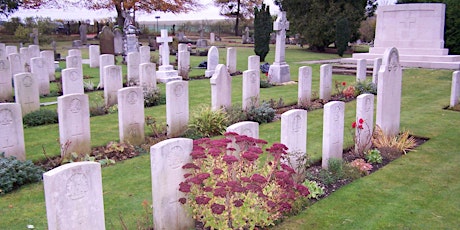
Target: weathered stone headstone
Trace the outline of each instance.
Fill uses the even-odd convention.
[[[278,17],[274,23],[274,30],[276,33],[275,62],[270,66],[269,73],[269,81],[276,83],[282,83],[290,81],[290,70],[288,65],[285,60],[285,50],[286,30],[289,30],[289,23],[286,18],[286,12],[282,11],[278,13]]]
[[[213,74],[214,74],[216,66],[219,64],[219,52],[217,48],[218,47],[213,46],[209,49],[207,59],[207,69],[205,72],[205,77],[211,78]]]
[[[258,70],[247,70],[243,72],[243,83],[242,102],[242,106],[243,110],[247,110],[251,108],[252,107],[258,107],[259,105],[260,83],[260,70],[256,69]]]
[[[379,70],[381,66],[382,62],[382,58],[375,58],[374,61],[373,67],[372,84],[373,82],[376,86],[378,83],[378,76]]]
[[[61,157],[66,157],[73,152],[82,155],[91,153],[90,122],[89,103],[88,95],[84,94],[69,94],[57,98],[58,104],[59,134],[60,146],[66,146],[66,148],[61,148]]]
[[[80,48],[82,45],[82,41],[80,40],[73,40],[72,43],[72,47],[75,48]]]
[[[96,162],[75,162],[60,166],[43,174],[44,188],[46,207],[47,221],[49,230],[70,229],[104,230],[105,226],[101,165]]]
[[[182,77],[182,79],[189,79],[190,61],[190,51],[189,53],[187,44],[179,44],[178,47],[178,75]]]
[[[69,50],[68,51],[68,56],[78,56],[82,57],[81,50],[79,49],[71,49]]]
[[[156,67],[155,63],[143,63],[139,65],[139,76],[140,86],[146,89],[153,89],[157,88],[156,73]]]
[[[363,153],[371,148],[372,144],[371,140],[373,132],[374,112],[374,94],[362,94],[357,97],[356,117],[355,140],[355,152],[362,154]]]
[[[83,71],[82,60],[81,56],[67,56],[66,59],[66,68],[76,68],[81,70],[82,71]]]
[[[5,55],[8,56],[9,54],[18,53],[18,49],[17,46],[6,46],[5,49]]]
[[[99,88],[104,88],[104,76],[105,70],[104,72],[104,67],[110,65],[115,65],[115,62],[114,55],[110,54],[103,54],[98,58],[100,59],[99,63],[100,67],[99,66],[100,81],[98,87]]]
[[[34,78],[31,73],[26,73],[25,72],[14,75],[14,84],[15,102],[21,105],[21,110],[23,116],[29,113],[40,109],[39,90],[39,86],[38,79]]]
[[[0,60],[1,58],[5,58],[7,57],[6,52],[6,44],[4,43],[0,43]]]
[[[55,79],[55,69],[54,56],[54,52],[51,50],[45,50],[40,52],[40,57],[44,58],[45,63],[47,71],[48,71],[49,81],[54,81]]]
[[[208,47],[207,40],[205,39],[198,39],[196,43],[196,48],[206,48]]]
[[[0,152],[4,152],[6,157],[13,156],[22,161],[26,160],[26,156],[24,138],[23,126],[22,119],[21,106],[16,103],[0,103]]]
[[[260,71],[260,57],[257,55],[252,55],[248,57],[248,70],[256,70]]]
[[[13,53],[8,55],[9,65],[10,63],[10,70],[13,78],[15,74],[17,74],[25,72],[25,68],[19,53]]]
[[[24,69],[28,72],[30,72],[30,61],[29,48],[27,47],[21,47],[20,49],[19,47],[19,52],[21,60],[24,66]]]
[[[210,33],[210,44],[214,44],[215,42],[215,33]]]
[[[171,64],[170,66],[169,58],[170,52],[168,43],[172,41],[172,37],[168,37],[168,30],[161,30],[161,37],[157,37],[156,41],[159,43],[163,43],[163,47],[159,49],[161,58],[161,66],[160,64],[159,69],[157,72],[157,81],[159,81],[165,83],[170,81],[181,80],[181,76],[178,76],[178,71],[174,70],[173,66]]]
[[[185,138],[173,138],[161,142],[152,146],[150,150],[152,187],[152,196],[154,229],[192,229],[196,226],[194,221],[182,204],[177,201],[181,198],[186,195],[179,191],[179,185],[183,180],[183,176],[188,171],[182,168],[184,164],[191,162],[191,158],[190,154],[193,148],[193,140]]]
[[[131,86],[140,85],[139,78],[139,72],[140,56],[139,52],[132,52],[127,54],[127,59],[126,57],[127,63],[127,77],[128,85]]]
[[[227,63],[227,67],[230,74],[232,74],[236,73],[237,69],[237,52],[236,48],[230,47],[228,48],[227,49],[227,60],[226,58]]]
[[[34,45],[38,45],[39,43],[39,37],[38,28],[34,28],[33,27],[32,32],[30,35],[31,39],[32,37],[33,43]]]
[[[83,94],[84,92],[83,75],[80,69],[76,68],[69,68],[62,70],[62,87],[63,95],[74,94]]]
[[[189,117],[189,97],[188,82],[179,80],[177,81],[173,81],[166,83],[166,119],[168,128],[167,129],[167,133],[168,137],[176,137],[182,135],[186,130],[188,125]]]
[[[44,58],[38,57],[36,57],[31,59],[31,72],[34,77],[38,80],[39,84],[39,94],[42,95],[48,95],[50,92],[50,87],[48,70],[45,62]]]
[[[139,52],[139,44],[138,39],[135,34],[129,34],[127,35],[126,36],[126,43],[124,44],[125,52],[125,53],[129,53],[128,54],[132,52]]]
[[[364,82],[366,81],[367,63],[366,59],[358,59],[357,62],[356,79],[357,82]]]
[[[454,71],[452,77],[451,95],[450,100],[450,107],[453,107],[459,103],[460,91],[460,71]]]
[[[294,109],[286,112],[281,115],[281,143],[287,146],[288,150],[289,162],[290,164],[296,172],[300,173],[299,169],[305,162],[305,156],[307,152],[307,111],[300,109]]]
[[[324,64],[320,66],[320,86],[319,99],[326,100],[324,101],[328,101],[331,99],[332,85],[332,65],[328,64]]]
[[[218,64],[215,73],[210,79],[211,89],[211,96],[212,110],[217,110],[221,108],[227,108],[231,107],[232,91],[232,78],[229,74],[224,64]]]
[[[100,50],[100,54],[110,54],[114,55],[115,54],[114,43],[114,34],[108,26],[104,26],[99,36]]]
[[[12,101],[13,97],[13,90],[12,81],[9,62],[7,61],[5,57],[0,57],[0,102]]]
[[[143,91],[141,87],[129,87],[118,90],[118,107],[119,133],[120,141],[124,143],[128,143],[134,145],[141,145],[144,141],[144,125],[145,121],[144,114],[144,100]]]
[[[104,67],[104,97],[105,105],[108,107],[117,104],[118,98],[117,100],[118,90],[119,90],[123,88],[122,70],[121,66],[113,65],[108,65]]]
[[[114,36],[113,40],[114,44],[114,49],[115,55],[118,55],[123,54],[124,49],[123,40],[123,33],[119,28],[115,28],[113,31]]]
[[[151,59],[150,51],[150,47],[146,46],[140,46],[139,48],[140,60],[140,64],[145,63],[151,63],[150,59]]]
[[[87,43],[87,24],[84,22],[83,21],[79,27],[80,39],[83,45],[86,45]]]
[[[322,168],[327,169],[328,165],[329,159],[333,158],[342,159],[343,146],[344,124],[344,117],[345,103],[340,101],[333,101],[324,105],[323,126],[323,131],[322,154]]]
[[[298,105],[303,105],[301,104],[307,103],[311,101],[312,89],[311,91],[312,85],[312,68],[308,66],[303,66],[299,68],[298,87]]]
[[[99,63],[100,49],[99,45],[91,45],[90,44],[89,49],[90,68],[97,68],[99,67]]]
[[[240,135],[245,135],[249,137],[256,138],[258,139],[259,137],[259,125],[257,122],[249,121],[242,121],[244,122],[239,122],[231,125],[227,127],[226,131],[229,132],[234,132]]]
[[[399,56],[397,48],[388,48],[384,55],[382,65],[379,71],[378,83],[377,106],[376,123],[382,130],[385,135],[394,136],[399,133],[401,101],[402,81],[402,70],[399,61]]]
[[[30,45],[28,46],[29,50],[29,58],[40,57],[40,49],[38,45]]]

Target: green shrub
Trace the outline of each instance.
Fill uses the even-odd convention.
[[[241,105],[234,105],[225,109],[225,112],[227,116],[227,125],[229,125],[246,120],[246,115],[244,111],[242,109]]]
[[[56,111],[43,109],[44,110],[38,110],[30,113],[24,116],[23,121],[25,127],[39,126],[41,125],[58,123],[58,115]]]
[[[96,105],[91,105],[89,109],[90,114],[91,118],[93,116],[99,116],[108,114],[108,109],[105,105],[101,105],[95,104]]]
[[[368,163],[375,164],[377,164],[382,163],[383,159],[379,150],[377,149],[373,149],[368,151],[365,153],[365,159],[366,159]]]
[[[321,169],[317,179],[319,179],[323,184],[328,185],[332,184],[336,182],[341,179],[343,179],[345,175],[344,168],[344,164],[342,159],[338,158],[330,158],[328,162],[328,169]]]
[[[21,42],[25,43],[30,42],[30,37],[31,29],[23,27],[22,25],[19,25],[16,29],[14,33],[14,37],[19,41],[17,42]]]
[[[355,94],[357,95],[366,94],[364,93],[371,94],[377,95],[377,85],[369,81],[359,81],[356,83],[355,90],[356,91]]]
[[[18,160],[13,156],[7,157],[4,156],[4,153],[0,153],[0,195],[5,194],[23,185],[40,181],[42,177],[43,170],[39,167],[35,165],[29,160],[23,162]]]
[[[203,107],[197,112],[199,113],[194,114],[190,120],[189,127],[197,131],[204,137],[209,137],[223,134],[227,126],[227,116],[223,110],[213,110],[209,107]]]
[[[305,180],[303,183],[303,185],[307,187],[310,193],[309,194],[307,197],[307,198],[312,199],[319,199],[319,197],[325,193],[324,190],[324,188],[319,185],[316,181]]]
[[[144,105],[145,107],[149,107],[159,105],[164,104],[166,103],[166,99],[165,95],[161,94],[161,91],[157,88],[145,88],[143,89],[144,99]]]
[[[273,86],[269,81],[265,80],[260,80],[260,88],[269,88]]]
[[[268,103],[264,102],[258,107],[254,107],[253,105],[250,109],[246,110],[247,120],[252,121],[258,122],[259,124],[272,122],[275,116],[275,111]]]

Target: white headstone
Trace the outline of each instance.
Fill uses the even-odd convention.
[[[355,152],[362,154],[363,153],[371,148],[372,144],[371,140],[372,138],[374,123],[374,94],[362,94],[357,97],[356,117],[355,140]]]
[[[81,56],[67,56],[66,59],[66,68],[77,68],[82,70],[83,73],[82,60]]]
[[[144,100],[143,91],[141,87],[129,87],[118,90],[118,104],[119,136],[121,142],[127,143],[138,146],[144,143],[144,125],[145,121],[144,114]]]
[[[21,106],[16,103],[0,103],[0,152],[5,152],[5,157],[14,156],[19,160],[24,161],[26,158],[23,127],[22,119]]]
[[[189,117],[189,98],[188,81],[172,81],[167,83],[166,84],[166,119],[168,128],[167,129],[167,133],[168,137],[176,137],[182,135],[186,130],[188,125]]]
[[[382,130],[385,135],[394,136],[399,133],[401,101],[402,81],[402,70],[399,61],[399,56],[397,48],[388,48],[384,55],[382,65],[379,71],[378,85],[377,90],[378,91],[377,98],[377,106],[376,123]]]
[[[248,57],[248,70],[256,70],[260,71],[260,57],[257,55],[252,55]]]
[[[181,78],[178,74],[178,71],[174,70],[173,66],[171,64],[170,66],[169,57],[170,53],[169,48],[169,42],[172,42],[172,37],[168,37],[168,30],[163,30],[162,28],[161,33],[161,37],[157,37],[156,40],[158,43],[162,43],[162,47],[160,47],[159,52],[160,50],[161,66],[160,64],[159,69],[157,72],[157,81],[165,83],[168,82],[177,80],[181,80]]]
[[[29,50],[29,57],[32,58],[36,57],[40,57],[40,50],[39,45],[30,45],[28,46]]]
[[[105,70],[104,72],[104,67],[110,65],[115,65],[115,62],[114,55],[110,54],[103,54],[99,56],[100,63],[99,61],[100,66],[99,67],[100,81],[98,87],[99,88],[104,88],[104,76]]]
[[[156,67],[155,63],[143,63],[139,65],[139,74],[140,86],[144,88],[153,88],[153,89],[157,88],[156,71]]]
[[[83,75],[79,69],[77,68],[69,68],[62,70],[62,85],[63,95],[74,94],[83,94],[84,92]]]
[[[358,60],[357,61],[356,79],[357,82],[365,82],[366,80],[367,64],[366,59],[360,59]]]
[[[91,45],[90,44],[89,49],[90,68],[95,68],[99,67],[99,63],[100,49],[99,45]]]
[[[303,66],[299,68],[298,87],[298,104],[301,105],[301,104],[310,102],[312,93],[311,89],[312,81],[312,68],[308,66]]]
[[[247,110],[251,108],[252,107],[258,107],[259,105],[260,83],[260,70],[256,69],[258,70],[247,70],[243,72],[243,83],[242,102],[242,106],[243,110]]]
[[[269,78],[270,82],[281,83],[290,81],[290,70],[288,65],[285,60],[285,48],[286,30],[289,30],[289,23],[286,18],[286,12],[280,11],[276,20],[273,25],[274,25],[274,30],[276,33],[275,59],[274,63],[270,66],[269,73]]]
[[[23,73],[25,72],[14,75],[14,84],[15,102],[21,105],[21,110],[23,116],[29,113],[40,109],[39,90],[39,86],[38,79],[34,78],[31,73]]]
[[[242,121],[244,122],[239,122],[231,125],[227,127],[226,132],[234,132],[240,135],[244,135],[250,137],[258,139],[259,137],[259,125],[257,122],[249,121]]]
[[[111,106],[117,104],[118,98],[117,100],[118,90],[119,90],[123,88],[122,70],[121,66],[113,65],[109,65],[104,67],[104,80],[105,84],[104,89],[104,97],[105,105],[107,106]]]
[[[320,92],[319,99],[322,99],[328,101],[331,99],[332,83],[332,65],[328,64],[322,64],[320,68]]]
[[[151,63],[150,59],[151,59],[150,51],[150,47],[148,46],[140,46],[139,48],[140,60],[140,64],[145,63]]]
[[[232,93],[232,78],[229,74],[225,65],[219,64],[216,68],[214,75],[210,78],[211,90],[211,100],[212,106],[211,106],[213,110],[217,110],[223,108],[227,108],[231,107]]]
[[[132,52],[127,54],[127,75],[128,85],[131,86],[137,86],[140,84],[139,81],[139,72],[140,56],[139,52]]]
[[[205,72],[205,77],[210,78],[214,73],[216,68],[219,63],[219,52],[216,46],[211,46],[208,52],[207,61],[207,69]]]
[[[82,57],[82,55],[80,49],[71,49],[69,50],[68,51],[68,56],[78,56]]]
[[[333,101],[324,105],[323,126],[323,131],[322,154],[322,168],[328,169],[328,165],[329,159],[333,158],[342,159],[343,147],[344,125],[344,117],[345,103],[338,101]]]
[[[5,58],[7,57],[6,52],[6,44],[4,43],[0,43],[0,59]]]
[[[210,33],[210,43],[213,44],[215,43],[215,33]]]
[[[19,53],[13,53],[8,55],[8,59],[10,64],[10,69],[12,76],[13,78],[14,76],[14,75],[25,72],[25,68]]]
[[[11,101],[13,98],[13,90],[11,74],[10,69],[10,64],[6,58],[4,57],[0,57],[0,102]]]
[[[61,148],[61,156],[66,157],[73,152],[80,154],[87,154],[91,153],[90,123],[89,104],[88,94],[69,94],[57,98],[58,104],[59,134],[60,146],[67,146],[67,148]]]
[[[181,198],[186,195],[179,191],[179,185],[183,180],[183,175],[189,172],[181,167],[187,163],[191,162],[191,158],[190,154],[193,147],[193,140],[184,138],[173,138],[161,142],[152,146],[150,151],[151,161],[152,195],[154,229],[192,229],[196,226],[194,221],[182,204],[177,201]]]
[[[372,84],[373,82],[376,86],[378,83],[378,73],[382,63],[382,58],[375,58],[374,61],[373,67]]]
[[[288,147],[289,159],[290,165],[294,168],[292,169],[298,170],[301,163],[305,158],[301,156],[305,156],[307,152],[307,111],[300,109],[294,109],[286,112],[281,115],[281,143]],[[298,173],[301,171],[297,171]]]
[[[55,70],[54,55],[54,51],[50,50],[45,50],[40,52],[40,57],[44,58],[45,64],[47,68],[46,68],[48,71],[49,81],[54,81],[55,79]]]
[[[5,55],[8,56],[9,54],[18,53],[18,49],[17,46],[6,46],[5,49]]]
[[[451,93],[450,103],[450,107],[453,107],[459,103],[460,91],[460,71],[457,71],[453,72],[452,80]]]
[[[114,43],[114,54],[117,55],[123,54],[124,49],[123,44],[123,34],[119,28],[115,29],[113,33],[114,33],[114,39],[113,37]]]
[[[43,174],[47,221],[49,230],[71,229],[104,230],[105,226],[101,165],[96,162],[75,162],[60,166]]]
[[[236,48],[230,47],[228,48],[227,49],[227,67],[230,74],[236,73],[237,69],[237,52]]]
[[[189,79],[190,61],[190,53],[187,48],[188,46],[185,44],[179,44],[178,51],[178,75],[182,77],[184,79]]]
[[[28,66],[30,66],[30,61],[29,48],[27,47],[21,47],[20,49],[19,47],[19,52],[21,60],[23,64],[23,65]],[[26,68],[27,70],[27,71],[31,69]]]
[[[139,42],[137,36],[134,34],[129,34],[127,35],[126,36],[126,43],[124,44],[125,48],[125,53],[138,52],[139,52]]]
[[[31,72],[34,77],[38,80],[39,84],[39,94],[42,95],[47,95],[50,93],[50,89],[49,76],[48,69],[45,61],[44,58],[38,57],[34,57],[36,58],[31,58]]]

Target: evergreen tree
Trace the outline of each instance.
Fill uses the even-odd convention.
[[[255,11],[254,28],[254,50],[255,54],[259,56],[261,62],[264,62],[266,56],[269,52],[270,35],[273,30],[273,25],[272,18],[270,14],[269,7],[264,4],[263,3],[260,9],[255,6],[254,13]]]
[[[335,43],[337,50],[337,54],[342,57],[344,53],[347,49],[348,47],[348,43],[350,39],[350,33],[348,21],[346,18],[342,18],[337,21],[336,26],[336,39]]]

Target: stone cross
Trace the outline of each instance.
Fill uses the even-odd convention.
[[[286,18],[286,12],[279,12],[278,16],[275,22],[274,23],[274,31],[276,31],[276,40],[275,59],[275,63],[284,63],[285,61],[285,48],[286,30],[289,30],[289,23]]]
[[[161,54],[162,61],[162,65],[169,65],[169,47],[168,43],[171,42],[172,42],[172,37],[168,37],[168,31],[166,30],[161,30],[161,37],[157,37],[156,40],[159,43],[163,43],[163,48],[160,50]]]

